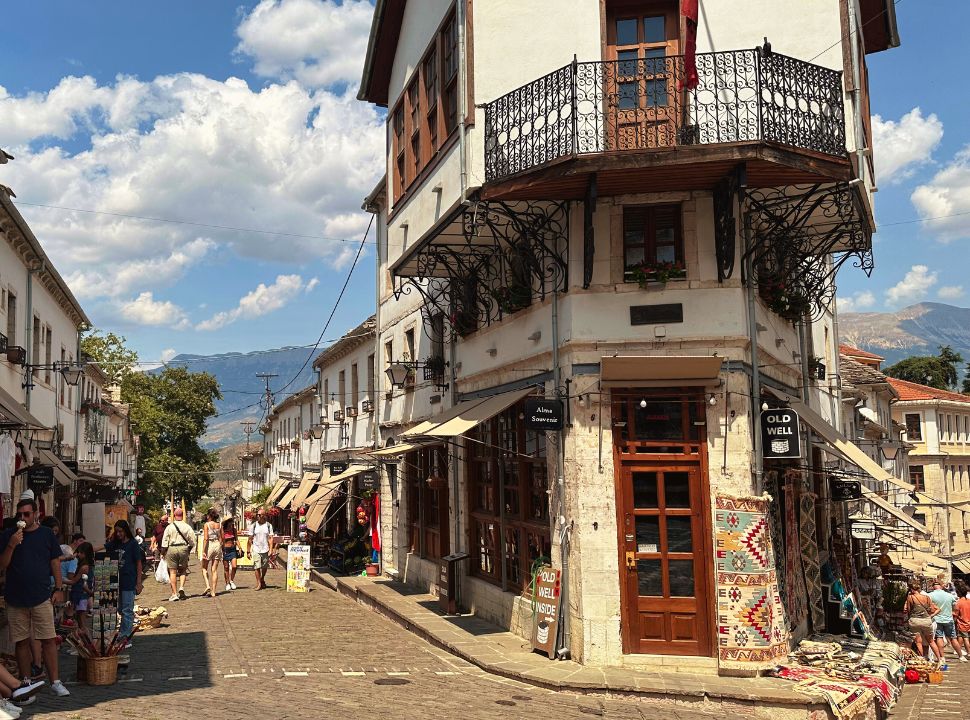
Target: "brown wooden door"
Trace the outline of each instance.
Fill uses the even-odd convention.
[[[623,595],[622,621],[625,652],[675,655],[708,656],[712,655],[711,606],[708,553],[707,508],[700,464],[686,462],[682,464],[640,463],[622,466],[620,470],[621,533],[620,542]]]
[[[607,136],[609,150],[649,149],[675,146],[677,134],[677,71],[682,65],[676,57],[679,53],[679,19],[676,2],[635,3],[619,2],[609,4],[607,15],[607,45],[605,55],[604,79],[607,110]]]

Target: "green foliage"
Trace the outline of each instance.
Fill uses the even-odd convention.
[[[126,338],[112,333],[103,334],[98,330],[93,330],[81,339],[81,350],[95,361],[107,377],[109,385],[120,385],[134,370],[138,361],[137,352],[125,346]]]
[[[951,390],[956,388],[958,380],[957,366],[964,360],[959,353],[954,352],[950,346],[941,346],[939,356],[914,356],[901,361],[883,370],[887,375],[900,379],[933,387],[942,390]],[[967,384],[965,380],[964,387],[967,392]]]
[[[965,373],[962,385],[961,393],[970,395],[970,363],[968,363],[965,369]]]
[[[265,486],[253,494],[249,501],[250,504],[256,506],[261,506],[265,504],[273,488],[270,486]]]

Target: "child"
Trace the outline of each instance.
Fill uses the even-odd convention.
[[[76,569],[66,581],[70,586],[69,602],[77,614],[77,625],[86,631],[90,630],[88,621],[89,613],[89,597],[92,593],[92,570],[94,562],[94,552],[92,544],[87,541],[79,545],[75,552],[77,563]]]

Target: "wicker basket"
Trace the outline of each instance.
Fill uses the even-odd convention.
[[[90,658],[85,661],[86,669],[86,681],[88,685],[97,686],[103,686],[115,684],[117,678],[118,662],[118,656],[111,656],[109,657]]]

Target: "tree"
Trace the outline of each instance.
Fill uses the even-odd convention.
[[[964,394],[970,395],[970,362],[968,362],[965,371],[961,392]]]
[[[958,381],[957,365],[964,361],[959,353],[954,352],[950,346],[941,346],[938,356],[916,356],[905,359],[885,369],[885,374],[896,378],[929,386],[943,390],[955,389]]]
[[[126,347],[126,338],[111,332],[104,334],[98,330],[93,330],[81,339],[81,351],[95,361],[107,377],[109,385],[121,385],[124,379],[134,371],[138,361],[137,352]]]

